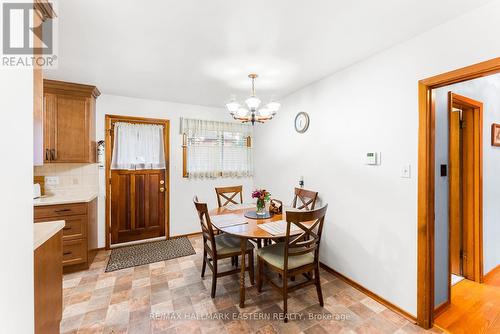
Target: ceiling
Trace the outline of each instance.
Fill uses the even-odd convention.
[[[243,99],[249,95],[250,83],[247,74],[254,71],[260,75],[256,83],[257,95],[263,99],[280,98],[330,74],[484,4],[490,0],[251,0],[147,0],[64,0],[58,2],[58,69],[45,72],[47,78],[97,85],[102,93],[211,106],[222,106],[233,96]]]

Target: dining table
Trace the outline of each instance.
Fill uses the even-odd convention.
[[[235,225],[227,226],[227,220],[217,219],[211,219],[212,226],[218,230],[233,236],[240,238],[241,260],[241,266],[239,282],[240,288],[240,299],[239,304],[240,308],[244,308],[245,302],[245,272],[246,264],[245,255],[247,248],[247,240],[269,240],[284,237],[286,233],[280,234],[271,234],[258,226],[261,224],[283,220],[286,220],[286,210],[296,210],[292,208],[284,208],[282,214],[274,214],[268,218],[249,218],[244,215],[255,210],[255,206],[241,205],[240,207],[236,206],[226,207],[219,207],[209,211],[210,218],[228,215],[235,221]],[[303,226],[309,226],[314,222],[303,222]]]

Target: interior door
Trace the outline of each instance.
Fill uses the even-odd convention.
[[[482,256],[482,103],[450,92],[449,97],[449,115],[450,131],[449,135],[450,175],[450,205],[449,209],[450,217],[449,231],[450,241],[450,267],[451,273],[473,280],[480,281],[482,274],[482,266],[481,262]]]
[[[449,141],[449,151],[450,155],[449,160],[450,170],[449,175],[450,189],[449,210],[450,228],[449,232],[450,242],[450,259],[451,273],[462,276],[462,263],[461,259],[462,249],[462,231],[463,227],[462,212],[462,142],[461,116],[461,112],[453,109],[452,105],[450,104],[449,124],[450,128]]]
[[[166,190],[165,177],[165,170],[111,170],[111,243],[113,244],[146,239],[165,236],[165,194]]]

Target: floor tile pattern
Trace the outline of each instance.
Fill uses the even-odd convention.
[[[65,275],[63,283],[64,306],[61,333],[176,333],[180,334],[201,333],[231,334],[236,333],[303,333],[310,334],[333,333],[394,333],[398,334],[413,333],[424,333],[425,331],[334,276],[322,270],[321,277],[325,304],[323,308],[319,306],[314,285],[289,294],[288,308],[292,318],[287,325],[280,319],[282,304],[280,295],[266,283],[262,293],[258,293],[255,286],[251,287],[248,279],[246,308],[239,309],[239,287],[237,274],[218,279],[216,299],[210,299],[211,273],[208,268],[204,279],[200,277],[202,244],[200,237],[189,238],[198,254],[105,273],[110,251],[99,252],[89,270]],[[229,269],[231,265],[229,258],[221,270]],[[434,328],[432,332],[440,332]]]

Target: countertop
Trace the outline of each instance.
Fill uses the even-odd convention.
[[[53,236],[62,229],[65,225],[65,220],[58,220],[60,221],[55,221],[39,223],[34,223],[34,250],[35,250]]]
[[[90,202],[98,196],[98,190],[82,190],[83,191],[60,192],[62,193],[51,194],[45,195],[39,198],[34,199],[34,206],[43,206],[63,204],[82,203]]]

